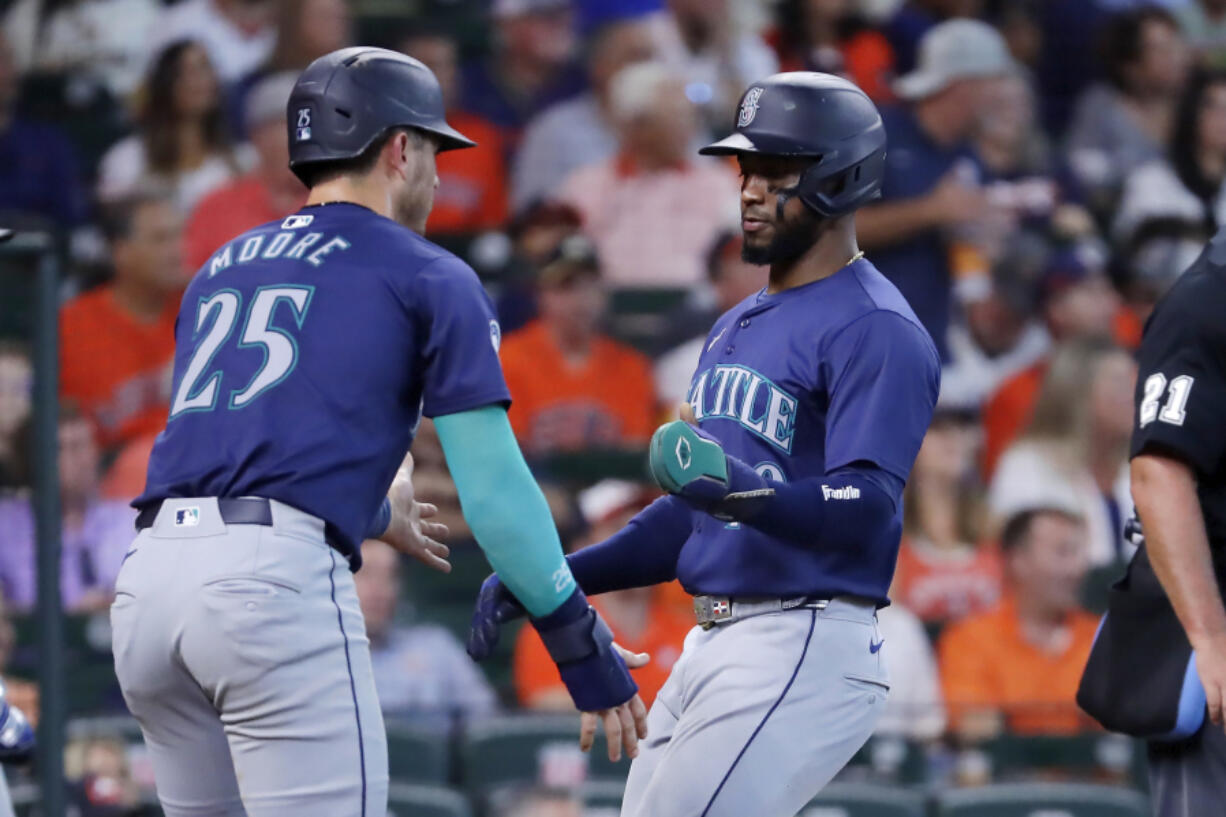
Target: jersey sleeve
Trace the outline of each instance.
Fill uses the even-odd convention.
[[[423,393],[423,414],[431,418],[493,404],[510,405],[510,397],[498,357],[501,332],[492,304],[474,271],[456,257],[443,257],[429,264],[416,276],[414,302],[425,333],[422,354],[425,369]]]
[[[871,462],[905,482],[932,416],[939,388],[940,373],[937,355],[930,339],[920,327],[895,312],[877,310],[857,319],[840,331],[828,345],[823,356],[828,396],[826,427],[826,472],[860,461]]]
[[[1182,299],[1160,305],[1144,334],[1139,356],[1131,455],[1162,453],[1174,455],[1203,475],[1215,472],[1226,453],[1226,369],[1223,359],[1226,354],[1226,334],[1213,318],[1206,315],[1207,304],[1192,304]],[[1216,307],[1222,307],[1221,299],[1216,299]]]

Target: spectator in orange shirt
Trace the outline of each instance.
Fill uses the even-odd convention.
[[[1057,344],[1080,338],[1110,339],[1114,334],[1117,315],[1123,305],[1106,272],[1106,254],[1097,242],[1083,241],[1071,247],[1055,252],[1047,262],[1040,280],[1040,307],[1048,332]],[[985,436],[983,455],[984,480],[990,480],[1001,455],[1015,440],[1029,421],[1050,360],[1050,354],[1005,380],[985,403],[983,413]]]
[[[61,310],[61,398],[73,400],[98,428],[99,441],[105,450],[115,448],[142,434],[161,430],[168,414],[174,351],[174,327],[182,290],[186,283],[181,253],[181,223],[172,199],[165,192],[140,192],[107,208],[103,226],[110,244],[114,280],[72,300]]]
[[[656,411],[650,365],[646,357],[598,332],[606,303],[599,262],[589,241],[576,233],[560,245],[555,259],[545,265],[538,277],[540,318],[507,337],[500,354],[512,401],[508,417],[524,451],[528,457],[594,448],[645,447],[655,427]]]
[[[399,50],[426,63],[439,80],[449,123],[478,143],[461,158],[447,152],[439,154],[436,160],[439,183],[427,227],[427,234],[466,233],[498,228],[506,221],[508,212],[507,197],[507,176],[503,136],[495,125],[475,114],[456,109],[459,92],[457,44],[454,39],[442,33],[418,32],[403,40]]]
[[[298,210],[306,199],[306,189],[290,170],[286,134],[286,105],[297,74],[288,72],[271,75],[257,83],[247,97],[244,115],[246,128],[258,159],[254,170],[204,197],[188,217],[185,238],[185,254],[188,267],[192,270],[200,268],[217,248],[235,236],[263,223],[279,219]]]
[[[633,652],[644,652],[651,656],[651,662],[634,673],[644,703],[649,707],[680,656],[686,635],[695,626],[693,617],[679,612],[664,585],[616,591],[591,598],[591,602],[610,627],[618,644]],[[518,636],[513,655],[513,675],[516,697],[521,705],[529,709],[573,711],[574,707],[555,666],[533,628],[522,628]],[[580,508],[592,526],[571,551],[603,540],[619,531],[654,498],[653,492],[640,485],[607,479],[583,492],[579,498]]]
[[[955,732],[970,742],[994,736],[1003,727],[1022,734],[1070,734],[1086,728],[1090,721],[1079,712],[1074,699],[1099,620],[1079,606],[1079,590],[1089,565],[1085,526],[1079,518],[1057,508],[1040,508],[1020,512],[1008,520],[1000,539],[1006,567],[1007,595],[995,608],[951,626],[941,637],[938,650],[943,690]]]
[[[997,548],[981,542],[985,514],[983,486],[977,475],[975,461],[980,435],[975,414],[939,405],[922,445],[904,493],[904,532],[891,596],[927,623],[941,623],[977,614],[994,606],[1000,599],[1003,569]]]
[[[847,77],[879,104],[890,101],[894,98],[890,85],[894,77],[894,53],[887,38],[859,16],[857,4],[847,0],[785,0],[777,5],[777,23],[773,38],[780,57],[780,71],[808,70],[834,73]]]

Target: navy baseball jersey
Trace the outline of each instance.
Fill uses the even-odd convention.
[[[497,355],[500,333],[492,306],[475,273],[459,259],[397,223],[358,205],[342,203],[305,207],[296,214],[242,234],[218,249],[187,286],[177,323],[173,394],[169,418],[152,451],[145,492],[132,503],[137,507],[168,497],[261,497],[275,499],[324,519],[331,541],[357,567],[361,541],[411,443],[420,417],[444,415],[510,400]]]
[[[826,279],[774,294],[758,293],[720,317],[709,335],[690,388],[690,401],[702,430],[717,438],[727,453],[751,465],[767,479],[782,482],[819,477],[841,467],[868,462],[905,482],[931,419],[939,388],[940,362],[934,343],[898,290],[868,261],[860,258]],[[717,595],[783,597],[807,594],[858,595],[886,603],[901,534],[901,500],[891,529],[880,541],[863,541],[853,552],[819,547],[804,547],[772,537],[747,525],[723,522],[696,512],[694,530],[681,552],[676,575],[689,592]],[[826,501],[841,501],[838,488],[825,494]]]

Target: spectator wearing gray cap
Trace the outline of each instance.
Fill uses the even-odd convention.
[[[215,249],[232,237],[260,224],[281,218],[299,209],[305,200],[306,190],[290,170],[286,134],[286,105],[297,75],[293,71],[268,76],[259,82],[247,96],[244,115],[245,125],[257,158],[253,170],[205,196],[190,214],[185,231],[184,246],[187,265],[194,270],[204,264]]]
[[[951,317],[951,293],[955,275],[954,254],[981,225],[997,221],[1000,215],[982,187],[983,167],[969,141],[990,111],[993,87],[1017,68],[999,32],[979,20],[953,19],[933,27],[921,41],[918,67],[895,82],[895,91],[904,103],[882,112],[889,141],[881,203],[862,209],[857,220],[858,240],[882,272],[895,283],[932,336],[944,360],[948,360],[947,333]]]

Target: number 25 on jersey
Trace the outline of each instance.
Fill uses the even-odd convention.
[[[289,311],[298,329],[303,327],[314,290],[311,286],[276,285],[258,288],[249,305],[236,348],[258,350],[264,354],[264,362],[245,386],[230,393],[226,406],[232,409],[242,408],[283,380],[296,366],[298,350],[294,336],[284,329],[273,326],[273,321],[279,312]],[[230,340],[242,309],[242,294],[232,289],[222,289],[200,300],[195,318],[194,336],[204,334],[194,351],[176,391],[170,414],[171,420],[187,411],[212,411],[217,405],[223,372],[219,369],[205,376],[219,350]]]

